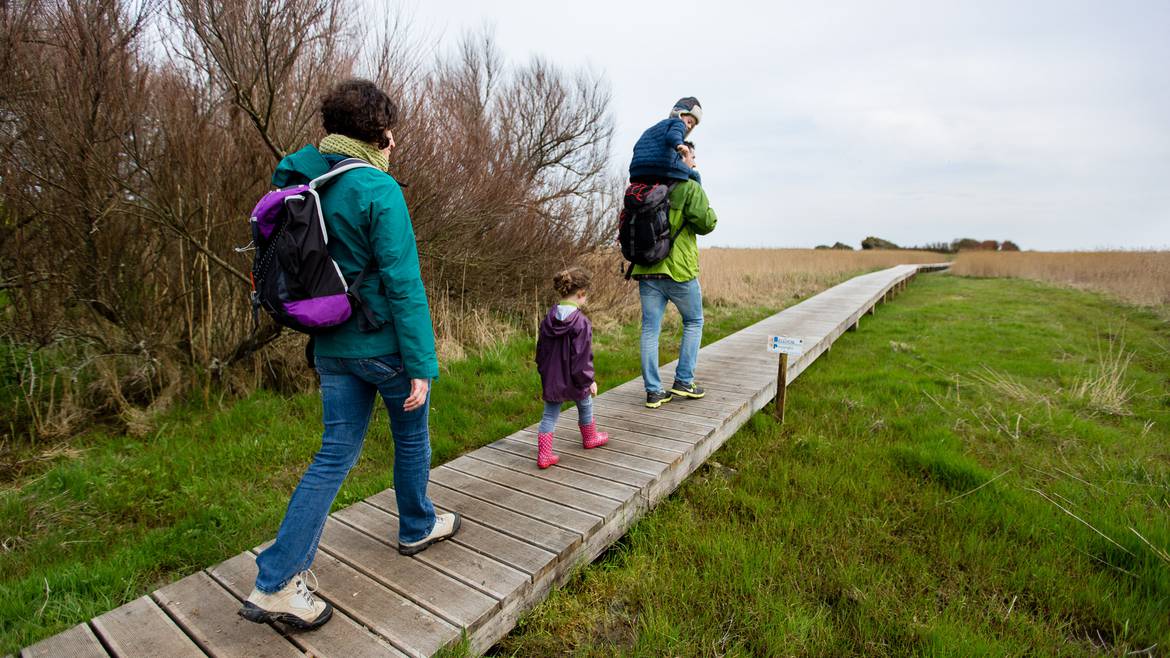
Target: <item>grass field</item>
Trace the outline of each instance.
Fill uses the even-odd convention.
[[[967,276],[1020,278],[1047,282],[1106,293],[1133,304],[1151,306],[1170,306],[1170,251],[1149,251],[1047,252],[963,252],[956,258],[953,268],[954,273]]]
[[[21,478],[0,485],[0,655],[6,654],[262,542],[274,535],[292,489],[320,443],[320,407],[316,394],[283,397],[262,392],[216,409],[178,409],[168,414],[159,429],[145,439],[94,432],[52,447],[23,468]],[[542,409],[531,339],[514,330],[511,338],[467,359],[448,364],[433,389],[431,422],[433,461],[436,465],[537,421]],[[336,507],[345,506],[391,486],[392,449],[385,411],[377,410],[362,458],[339,493]],[[615,326],[595,336],[595,364],[601,389],[623,383],[638,375],[637,333],[634,325]],[[709,342],[771,314],[775,308],[709,309],[704,339]],[[674,359],[665,348],[677,345],[680,324],[672,312],[662,341],[664,359]]]
[[[612,550],[525,620],[497,651],[507,655],[842,653],[1083,653],[1167,646],[1167,562],[1149,547],[1170,548],[1166,434],[1170,403],[1170,333],[1155,315],[1118,306],[1102,297],[1027,283],[924,276],[796,382],[785,428],[760,415],[714,458],[731,468],[704,468]],[[158,431],[142,439],[93,432],[53,447],[0,489],[0,655],[37,640],[272,537],[291,489],[319,443],[319,404],[315,395],[284,397],[263,393],[212,409],[184,408],[168,413]],[[432,434],[436,465],[537,420],[540,408],[530,340],[513,329],[510,339],[446,365],[433,395]],[[337,499],[342,507],[391,485],[385,413],[377,413],[365,453]],[[613,321],[597,335],[597,368],[602,389],[637,377],[636,328]],[[776,309],[726,303],[709,305],[706,343],[761,318]],[[1118,544],[1114,545],[1057,507],[1056,502]],[[798,293],[786,288],[775,297],[787,304]],[[662,345],[676,343],[676,321]],[[822,271],[819,286],[835,282]]]
[[[1170,326],[1153,313],[1120,306],[1101,296],[1014,280],[980,280],[934,275],[922,277],[808,370],[790,390],[787,423],[782,427],[760,413],[675,493],[639,523],[614,547],[526,617],[495,651],[500,655],[660,656],[871,655],[1122,655],[1139,650],[1158,656],[1170,649],[1170,335]]]

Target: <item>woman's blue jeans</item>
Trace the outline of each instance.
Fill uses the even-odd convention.
[[[679,384],[692,384],[702,337],[703,317],[701,289],[698,278],[685,282],[678,282],[668,279],[646,279],[638,281],[642,311],[641,356],[641,367],[646,392],[655,392],[663,390],[659,372],[659,339],[662,321],[668,301],[674,304],[682,317],[683,328],[675,379]]]
[[[343,481],[359,458],[377,394],[381,396],[388,411],[394,444],[394,485],[399,512],[399,542],[421,541],[432,531],[435,521],[434,507],[426,495],[431,455],[428,426],[429,402],[411,412],[403,412],[403,402],[410,395],[411,385],[398,354],[372,358],[350,358],[316,357],[316,368],[320,378],[324,428],[321,447],[293,493],[274,543],[257,557],[258,573],[255,587],[266,594],[278,591],[296,574],[310,567],[314,559],[327,515]]]

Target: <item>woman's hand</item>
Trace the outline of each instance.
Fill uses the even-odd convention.
[[[590,386],[590,393],[592,397],[596,397],[598,394],[598,384],[594,381]]]
[[[422,407],[426,402],[429,389],[429,379],[411,379],[411,394],[405,399],[403,409],[406,413]]]

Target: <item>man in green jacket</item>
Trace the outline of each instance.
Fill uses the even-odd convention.
[[[394,446],[394,485],[399,514],[398,552],[410,556],[458,532],[461,520],[457,513],[437,514],[427,494],[431,453],[428,424],[430,380],[439,376],[434,336],[412,225],[400,186],[387,172],[398,108],[380,88],[366,80],[348,80],[337,85],[323,100],[321,111],[326,136],[317,148],[310,145],[282,159],[273,176],[273,185],[280,187],[307,183],[346,158],[357,158],[373,165],[344,172],[320,191],[320,205],[328,239],[328,252],[347,281],[354,281],[369,264],[376,275],[365,276],[359,292],[363,305],[373,312],[373,327],[360,312],[336,330],[316,337],[315,366],[320,379],[324,428],[321,446],[293,494],[274,543],[258,555],[255,587],[239,615],[258,623],[277,621],[302,629],[315,628],[330,620],[332,605],[315,597],[308,578],[328,512],[344,479],[360,455],[375,400],[380,396],[388,410]]]
[[[703,319],[701,290],[698,278],[699,271],[697,235],[707,235],[715,229],[717,218],[701,185],[691,179],[675,185],[670,196],[670,221],[672,233],[682,227],[667,258],[652,266],[635,265],[631,274],[638,280],[642,311],[641,366],[647,398],[645,405],[650,408],[657,408],[676,397],[700,399],[705,393],[693,380],[702,335]],[[669,390],[664,390],[659,373],[659,340],[661,325],[667,302],[674,303],[684,321],[679,358],[673,384]],[[691,168],[695,166],[693,147],[688,149],[684,154],[684,160]]]

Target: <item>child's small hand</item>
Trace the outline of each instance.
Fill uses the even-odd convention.
[[[598,394],[598,387],[596,382],[593,382],[590,387],[590,393],[592,397],[596,397]]]

